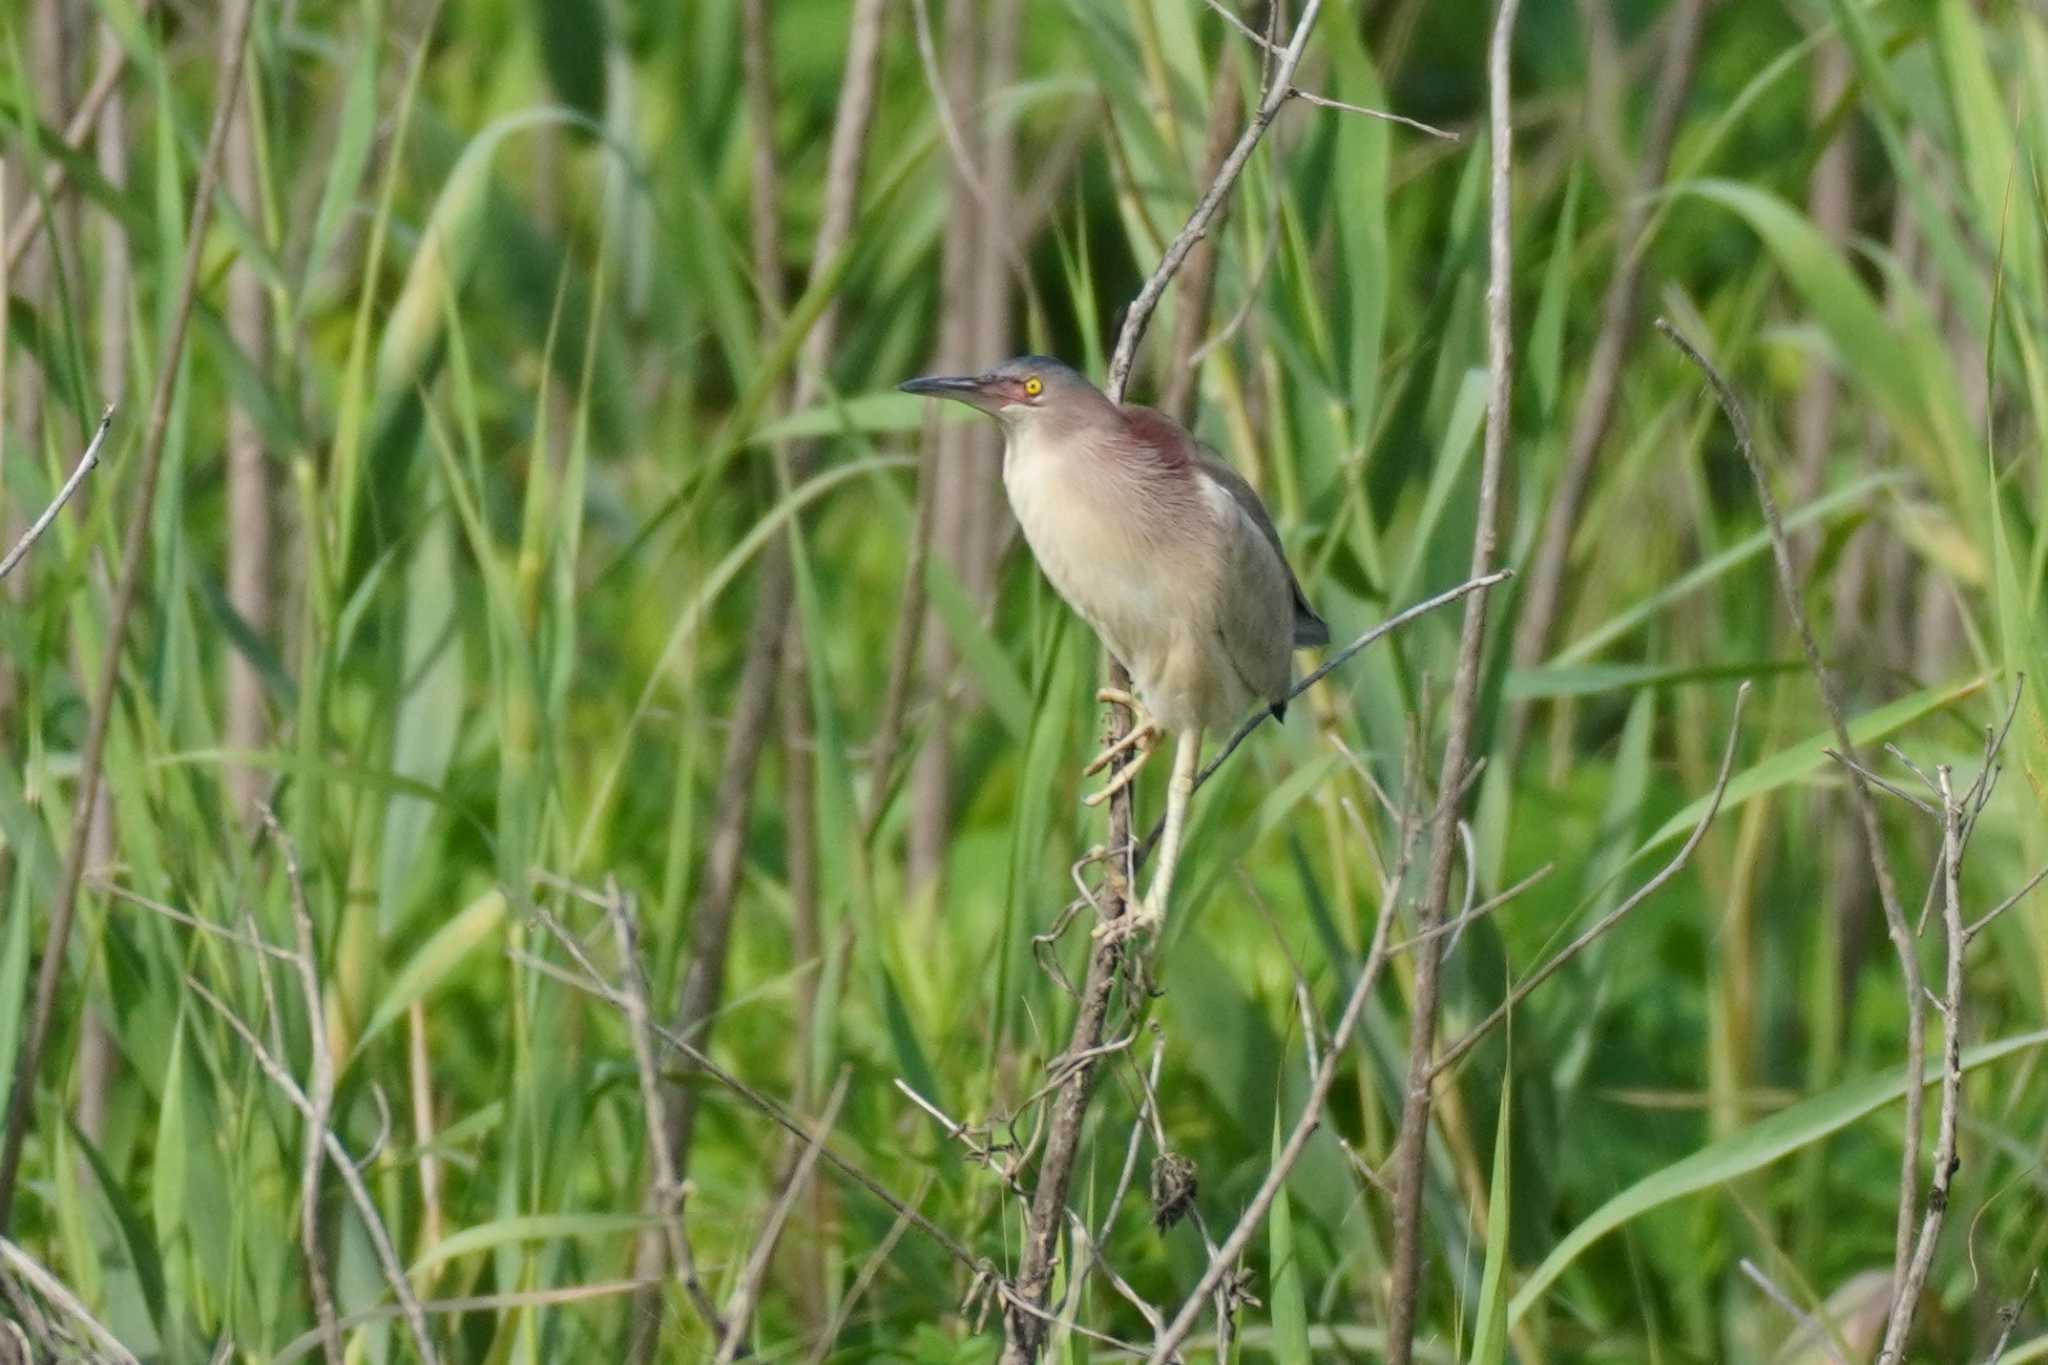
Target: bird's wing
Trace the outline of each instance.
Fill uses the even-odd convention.
[[[1198,444],[1197,468],[1206,476],[1228,492],[1248,518],[1260,531],[1285,573],[1292,597],[1294,616],[1292,639],[1294,646],[1317,646],[1327,644],[1330,638],[1327,625],[1310,605],[1286,558],[1277,530],[1255,489],[1210,448]]]

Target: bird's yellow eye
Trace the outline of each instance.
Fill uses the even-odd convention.
[[[1043,384],[1039,377],[1033,376],[1026,379],[1024,386],[1024,391],[1027,395],[1034,398],[1042,392]]]

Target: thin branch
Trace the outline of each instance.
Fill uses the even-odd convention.
[[[1455,142],[1462,140],[1459,134],[1404,115],[1344,102],[1297,88],[1290,88],[1290,95],[1313,105],[1372,118],[1401,125],[1439,139]]]
[[[1005,1313],[1003,1365],[1033,1365],[1045,1337],[1043,1305],[1053,1280],[1058,1237],[1067,1220],[1066,1196],[1099,1066],[1088,1060],[1073,1068],[1056,1097],[1010,1303],[1021,1311]],[[1307,0],[1290,42],[1267,82],[1257,111],[1126,312],[1106,378],[1106,393],[1112,402],[1123,401],[1138,346],[1163,295],[1195,244],[1201,239],[1284,100],[1321,8],[1321,0]],[[1095,941],[1067,1054],[1084,1057],[1102,1042],[1105,1019],[1119,974],[1122,947],[1110,936]],[[1109,848],[1122,852],[1131,841],[1131,805],[1128,787],[1111,800]],[[1133,719],[1124,707],[1109,706],[1104,741],[1112,745],[1127,734]],[[1107,919],[1118,918],[1125,910],[1125,892],[1112,889],[1106,903]],[[1128,689],[1130,679],[1121,664],[1111,661],[1110,687]],[[1136,873],[1135,861],[1122,871],[1126,889]]]
[[[1968,926],[1964,935],[1966,944],[1974,939],[1996,919],[2023,899],[2048,876],[2048,866],[2044,866],[2008,898]]]
[[[1465,582],[1407,608],[1370,628],[1292,685],[1284,700],[1293,701],[1375,642],[1416,619],[1475,592],[1482,592],[1513,577],[1513,570],[1501,569],[1473,576]],[[1255,730],[1272,718],[1272,709],[1263,707],[1246,717],[1197,775],[1194,788],[1198,790]],[[1163,819],[1157,822],[1133,856],[1134,869],[1145,864],[1163,829]]]
[[[267,958],[273,958],[288,962],[293,960],[293,953],[247,933],[216,924],[140,894],[118,884],[95,877],[89,883],[97,891],[260,954]]]
[[[2018,1296],[2008,1304],[2001,1306],[1998,1315],[2001,1331],[1987,1360],[1987,1365],[1999,1365],[2007,1348],[2010,1337],[2025,1303],[2031,1296],[2040,1274],[2040,1268],[2036,1267],[2030,1272],[2026,1285]]]
[[[320,1179],[335,1090],[334,1060],[328,1046],[323,1003],[316,966],[314,926],[306,898],[296,849],[267,804],[259,808],[263,825],[277,844],[287,873],[297,948],[292,960],[298,976],[307,1016],[309,1067],[305,1146],[301,1170],[302,1198],[300,1235],[324,1354],[329,1365],[341,1365],[343,1353],[329,1268],[323,1251],[319,1229]]]
[[[1437,138],[1456,142],[1461,140],[1458,134],[1406,116],[1335,100],[1290,86],[1287,91],[1288,96],[1319,106],[1371,117],[1403,125]],[[1254,44],[1270,57],[1284,57],[1284,51],[1249,26],[1237,15],[1218,0],[1205,0],[1206,4],[1242,36]]]
[[[185,341],[196,297],[209,222],[227,135],[240,91],[255,0],[240,0],[229,23],[228,59],[220,77],[208,140],[195,185],[181,274],[146,428],[134,506],[125,536],[120,574],[102,646],[103,671],[94,694],[74,797],[71,833],[43,947],[34,1008],[17,1057],[0,1152],[0,1236],[10,1225],[21,1158],[31,1119],[38,1072],[55,1017],[59,987],[68,958],[68,943],[96,814],[106,746],[128,630],[139,595],[155,513],[155,495]]]
[[[406,1319],[419,1357],[431,1365],[439,1361],[421,1304],[413,1292],[405,1272],[357,1164],[331,1129],[324,1129],[323,1145],[355,1204],[401,1315]],[[222,1017],[248,1048],[257,1065],[304,1117],[312,1118],[312,1102],[279,1059],[273,1057],[251,1029],[228,1005],[199,981],[188,974],[184,982]]]
[[[1364,962],[1311,1085],[1310,1093],[1288,1138],[1243,1214],[1209,1259],[1203,1274],[1152,1347],[1148,1360],[1156,1365],[1169,1361],[1196,1324],[1211,1293],[1222,1283],[1256,1234],[1281,1187],[1321,1122],[1321,1113],[1378,976],[1388,958],[1387,944],[1396,909],[1390,900],[1383,903]]]
[[[640,963],[636,919],[631,899],[622,893],[615,880],[607,879],[604,906],[616,940],[620,961],[620,1003],[633,1045],[649,1154],[650,1178],[649,1200],[659,1218],[672,1267],[687,1296],[714,1337],[723,1337],[725,1326],[698,1273],[683,1216],[688,1187],[679,1178],[665,1122],[648,985]]]
[[[111,403],[104,411],[96,430],[79,462],[49,505],[28,528],[17,543],[0,562],[0,580],[4,580],[27,555],[29,551],[54,521],[58,514],[97,466],[103,441],[109,429],[115,409]]]
[[[1704,374],[1727,419],[1752,478],[1768,530],[1781,594],[1820,692],[1841,755],[1849,762],[1852,800],[1864,838],[1888,932],[1900,964],[1907,1009],[1907,1076],[1923,1075],[1925,1063],[1925,1023],[1921,1000],[1923,985],[1916,947],[1885,851],[1874,798],[1858,767],[1838,681],[1822,659],[1794,573],[1791,551],[1765,471],[1752,445],[1748,423],[1732,390],[1718,370],[1668,321],[1659,317],[1655,327]],[[1914,1215],[1918,1207],[1917,1189],[1923,1098],[1921,1085],[1908,1085],[1905,1095],[1899,1200],[1896,1218],[1892,1294],[1895,1303],[1911,1251]]]
[[[1471,922],[1484,917],[1514,899],[1549,876],[1555,869],[1555,863],[1546,863],[1518,882],[1461,913],[1458,917],[1440,924],[1428,931],[1413,936],[1391,946],[1390,955],[1397,955],[1432,939],[1458,933]],[[1468,851],[1468,867],[1476,863]]]
[[[1835,1365],[1850,1365],[1842,1353],[1834,1333],[1804,1311],[1747,1256],[1739,1260],[1739,1269],[1767,1297],[1793,1320],[1803,1338],[1819,1342]]]
[[[1717,814],[1731,776],[1743,709],[1751,686],[1745,681],[1738,690],[1721,765],[1705,811],[1679,852],[1649,880],[1519,984],[1489,1016],[1443,1053],[1427,1073],[1431,1081],[1455,1064],[1492,1029],[1567,962],[1616,925],[1675,876],[1687,864]]]
[[[1256,112],[1227,159],[1127,311],[1108,369],[1106,391],[1113,402],[1123,401],[1139,342],[1168,285],[1193,247],[1201,239],[1260,140],[1290,94],[1291,84],[1318,16],[1323,0],[1307,0],[1288,46],[1278,57],[1271,81]]]
[[[1964,979],[1963,961],[1967,940],[1961,908],[1960,869],[1963,853],[1964,807],[1952,795],[1950,767],[1941,764],[1935,771],[1943,809],[1943,921],[1946,944],[1945,982],[1941,1008],[1943,1055],[1937,1134],[1926,1208],[1911,1260],[1892,1297],[1879,1363],[1903,1360],[1921,1294],[1931,1267],[1951,1196],[1951,1182],[1958,1167],[1957,1150],[1962,1073],[1961,1046]]]
[[[1492,571],[1499,532],[1499,507],[1509,438],[1512,385],[1512,178],[1513,134],[1510,74],[1512,37],[1519,0],[1500,0],[1490,41],[1488,62],[1490,182],[1489,266],[1487,295],[1488,385],[1486,433],[1469,575],[1477,579]],[[1420,1289],[1423,1183],[1431,1104],[1430,1075],[1437,1023],[1441,949],[1432,942],[1417,957],[1413,986],[1406,1090],[1396,1148],[1394,1242],[1387,1345],[1389,1365],[1410,1365]],[[1453,683],[1447,734],[1431,831],[1430,860],[1417,922],[1424,934],[1442,922],[1448,900],[1457,821],[1475,732],[1490,593],[1482,589],[1467,599]]]
[[[80,1300],[54,1275],[13,1242],[0,1237],[0,1259],[10,1271],[63,1311],[86,1332],[105,1359],[125,1365],[138,1365],[137,1358],[104,1326],[95,1319]],[[25,1354],[21,1358],[27,1362],[31,1357]]]
[[[826,1136],[831,1131],[846,1094],[849,1072],[843,1068],[819,1118],[816,1135],[807,1143],[755,1243],[728,1306],[727,1323],[715,1360],[721,1365],[727,1365],[743,1351],[745,1333],[757,1307],[771,1258],[793,1205],[807,1187]]]

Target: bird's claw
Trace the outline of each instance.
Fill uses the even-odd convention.
[[[1093,807],[1103,804],[1132,783],[1152,752],[1152,743],[1148,740],[1138,744],[1133,759],[1117,772],[1102,789],[1083,797],[1084,804]],[[1113,757],[1113,751],[1106,751],[1084,773],[1091,776]]]
[[[1098,941],[1121,942],[1155,931],[1163,921],[1162,912],[1148,900],[1127,906],[1125,913],[1115,918],[1102,920],[1092,932],[1092,937]]]

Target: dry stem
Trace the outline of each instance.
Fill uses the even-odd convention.
[[[1470,573],[1478,578],[1492,570],[1498,531],[1500,493],[1509,434],[1512,354],[1511,318],[1512,242],[1511,202],[1513,134],[1510,82],[1511,41],[1519,0],[1500,0],[1489,48],[1490,229],[1487,304],[1488,362],[1487,425]],[[1430,1077],[1437,1019],[1441,946],[1433,940],[1417,956],[1411,1015],[1407,1083],[1395,1159],[1395,1226],[1388,1334],[1388,1365],[1407,1365],[1411,1361],[1420,1287],[1421,1205],[1430,1114]],[[1453,684],[1449,724],[1431,833],[1431,855],[1417,926],[1426,935],[1442,921],[1448,900],[1455,831],[1475,727],[1489,593],[1482,588],[1467,599]]]
[[[102,445],[111,423],[114,407],[110,404],[104,411],[99,423],[80,461],[47,507],[27,529],[15,545],[0,562],[0,580],[4,580],[21,562],[98,464]]]
[[[1922,975],[1913,938],[1884,849],[1876,807],[1849,732],[1838,682],[1821,657],[1794,574],[1790,548],[1765,471],[1751,442],[1747,421],[1733,392],[1718,370],[1664,318],[1655,327],[1704,373],[1730,425],[1754,483],[1769,534],[1781,593],[1798,635],[1851,780],[1850,793],[1859,820],[1890,937],[1900,962],[1907,1010],[1907,1076],[1924,1075],[1925,1053]],[[1899,1197],[1891,1298],[1896,1306],[1911,1250],[1914,1214],[1918,1206],[1917,1187],[1923,1098],[1920,1084],[1906,1087]]]
[[[103,671],[93,698],[74,800],[71,835],[43,949],[34,1009],[18,1055],[0,1150],[0,1236],[9,1226],[41,1059],[53,1024],[60,981],[68,959],[68,941],[96,815],[106,747],[128,629],[140,591],[155,508],[154,501],[183,349],[196,296],[213,199],[219,179],[226,137],[238,98],[255,0],[240,0],[229,23],[228,59],[220,79],[207,145],[196,180],[179,285],[149,414],[133,511],[126,531],[120,575],[106,630]]]
[[[1432,1081],[1455,1064],[1494,1027],[1501,1023],[1524,999],[1577,954],[1606,933],[1677,874],[1687,864],[1717,814],[1730,778],[1742,713],[1751,685],[1745,681],[1738,690],[1720,769],[1706,809],[1682,848],[1660,871],[1518,985],[1488,1017],[1442,1054],[1428,1073]]]

